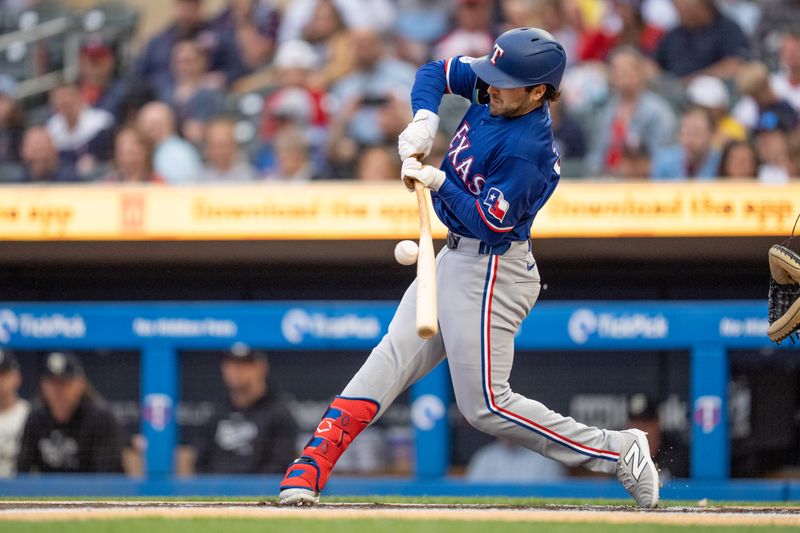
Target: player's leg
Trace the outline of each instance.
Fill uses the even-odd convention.
[[[535,266],[528,270],[533,258],[516,247],[503,256],[474,256],[453,253],[455,264],[448,266],[453,275],[445,277],[439,290],[458,297],[447,309],[440,309],[440,320],[457,402],[460,410],[471,424],[482,431],[508,439],[569,466],[581,465],[596,472],[615,473],[623,446],[647,446],[641,439],[619,432],[587,426],[553,411],[540,403],[513,392],[508,383],[514,356],[514,335],[535,302],[539,292],[538,273]],[[647,451],[642,449],[640,453],[652,464]]]
[[[416,281],[405,293],[388,328],[388,332],[373,350],[364,364],[337,398],[332,402],[310,440],[305,447],[300,458],[290,465],[281,486],[281,503],[307,505],[316,503],[319,493],[324,487],[337,460],[361,431],[380,417],[402,391],[425,375],[445,357],[444,347],[440,334],[426,341],[416,336]]]

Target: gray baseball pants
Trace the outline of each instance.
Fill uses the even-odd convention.
[[[553,411],[540,403],[513,392],[508,382],[513,362],[515,333],[536,302],[540,288],[539,272],[527,241],[514,242],[502,255],[480,253],[485,246],[477,240],[460,237],[455,250],[447,246],[438,254],[436,264],[440,333],[427,341],[416,336],[416,280],[404,294],[386,334],[341,394],[346,397],[366,397],[378,401],[381,407],[375,421],[403,390],[424,376],[446,357],[448,362],[458,408],[471,425],[486,433],[507,439],[566,465],[582,465],[592,471],[614,473],[622,440],[618,432],[587,426]]]

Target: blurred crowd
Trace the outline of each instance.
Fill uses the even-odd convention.
[[[229,0],[220,12],[206,19],[202,0],[170,0],[171,21],[137,50],[122,38],[109,38],[100,31],[82,32],[76,70],[41,99],[18,97],[22,77],[0,70],[0,182],[148,182],[170,184],[335,179],[388,180],[400,174],[395,141],[411,117],[409,94],[416,68],[426,62],[458,55],[486,55],[497,35],[512,27],[535,26],[548,30],[564,45],[569,59],[560,101],[551,108],[564,177],[631,179],[748,179],[781,184],[800,174],[800,1],[783,0]],[[13,24],[5,32],[21,29],[26,9],[67,9],[54,0],[0,0],[0,22]],[[437,164],[467,103],[447,96],[441,108],[441,130],[431,161]],[[43,53],[37,59],[40,70],[59,60],[58,55]]]

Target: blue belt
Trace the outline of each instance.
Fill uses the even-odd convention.
[[[489,245],[484,242],[480,242],[479,249],[479,254],[484,255],[502,255],[510,248],[512,243],[508,242],[493,246]],[[447,247],[453,250],[457,250],[462,237],[453,233],[448,231],[446,242]]]

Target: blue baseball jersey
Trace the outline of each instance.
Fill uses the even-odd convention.
[[[552,194],[560,178],[559,153],[553,139],[548,103],[524,115],[512,118],[491,115],[488,103],[479,103],[479,80],[468,64],[473,58],[458,56],[450,59],[428,63],[418,69],[411,95],[413,112],[424,109],[437,113],[443,95],[449,93],[463,96],[472,102],[455,133],[441,167],[448,177],[438,192],[432,192],[433,206],[440,220],[453,232],[462,236],[475,238],[494,246],[511,241],[527,240],[531,233],[531,226],[535,216]]]

